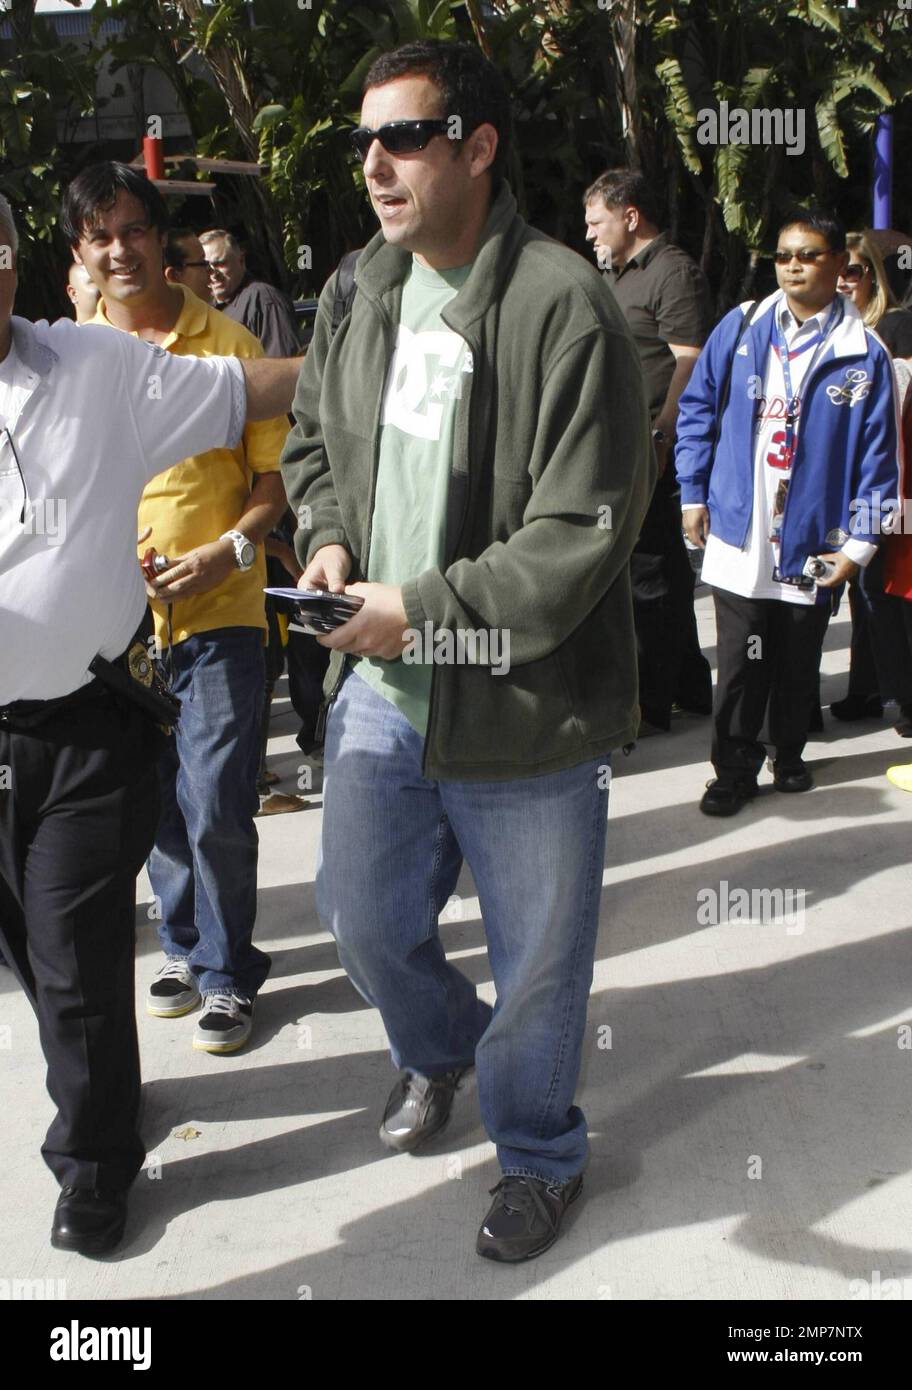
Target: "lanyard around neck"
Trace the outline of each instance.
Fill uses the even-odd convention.
[[[786,436],[784,449],[785,455],[790,461],[793,457],[798,435],[798,412],[800,408],[800,400],[793,392],[789,356],[789,348],[778,310],[774,315],[776,333],[787,404],[784,422]],[[844,299],[837,294],[827,319],[821,331],[821,336],[802,379],[802,384],[808,381],[814,368],[826,349],[832,333],[844,315]]]

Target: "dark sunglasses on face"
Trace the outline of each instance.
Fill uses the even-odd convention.
[[[803,265],[814,264],[821,257],[837,254],[830,249],[817,249],[806,248],[796,251],[776,250],[772,256],[776,265],[786,265],[796,258]]]
[[[841,278],[847,281],[860,281],[869,272],[870,267],[866,265],[858,263],[851,263],[842,271]]]
[[[363,126],[354,129],[351,133],[352,144],[360,160],[364,161],[374,140],[378,139],[385,150],[392,154],[404,154],[416,152],[425,148],[434,135],[446,133],[450,124],[445,118],[393,121],[375,129]]]

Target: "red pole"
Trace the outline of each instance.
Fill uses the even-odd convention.
[[[146,176],[151,179],[164,179],[165,175],[163,147],[163,140],[158,137],[143,136],[143,152]]]

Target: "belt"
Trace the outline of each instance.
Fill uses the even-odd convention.
[[[100,699],[106,694],[106,688],[97,678],[67,695],[46,700],[21,700],[0,706],[0,727],[10,727],[14,725],[25,727],[34,727],[52,716],[59,710]]]
[[[0,707],[0,727],[32,728],[41,724],[61,710],[112,695],[127,701],[167,732],[179,719],[180,701],[173,695],[155,666],[147,645],[152,629],[151,615],[147,607],[141,623],[126,649],[111,662],[97,655],[87,667],[93,678],[90,682],[67,695],[48,700],[19,701]]]

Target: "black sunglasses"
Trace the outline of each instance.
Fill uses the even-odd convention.
[[[787,265],[796,257],[801,264],[814,264],[820,257],[838,254],[830,249],[817,249],[808,248],[795,251],[775,250],[772,258],[777,265]]]
[[[868,272],[870,268],[867,264],[855,263],[849,263],[843,270],[841,278],[847,281],[860,281]]]
[[[351,132],[352,144],[361,161],[365,160],[374,140],[378,139],[385,150],[392,154],[404,154],[416,152],[425,148],[434,135],[446,133],[450,124],[445,118],[393,121],[375,129],[364,126],[358,127]]]

